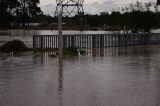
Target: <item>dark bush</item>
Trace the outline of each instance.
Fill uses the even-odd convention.
[[[76,50],[79,48],[73,47],[67,47],[69,48],[65,48],[63,52],[64,55],[68,55],[77,56],[78,55],[78,51]],[[85,51],[80,50],[80,52],[82,55],[85,54]]]
[[[19,40],[12,40],[14,41],[10,41],[5,44],[4,45],[0,47],[0,51],[3,52],[21,52],[30,50],[31,49],[27,48],[23,42]]]
[[[78,55],[77,48],[71,47],[67,47],[69,48],[65,48],[63,52],[64,55]]]

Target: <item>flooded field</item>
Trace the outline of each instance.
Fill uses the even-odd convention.
[[[0,106],[160,106],[160,45],[155,45],[153,46],[139,46],[124,48],[111,48],[105,49],[103,55],[95,53],[95,54],[87,56],[75,57],[65,57],[64,59],[52,58],[48,57],[48,54],[41,54],[35,55],[31,52],[15,54],[13,58],[8,54],[0,53]]]

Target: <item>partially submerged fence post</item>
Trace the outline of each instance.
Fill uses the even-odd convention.
[[[104,35],[100,35],[100,48],[104,48]]]
[[[74,47],[75,47],[74,40],[75,42],[74,36],[71,36],[71,46]]]
[[[104,44],[105,46],[104,41],[104,36],[106,35],[100,35],[100,56],[104,56]]]
[[[41,44],[40,47],[41,51],[43,49],[43,45],[44,41],[43,38],[45,37],[41,36],[40,39]]]
[[[36,49],[36,37],[37,36],[33,35],[33,50],[35,53]]]
[[[96,39],[94,35],[92,35],[92,48],[96,48]]]

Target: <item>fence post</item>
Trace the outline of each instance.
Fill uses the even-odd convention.
[[[35,53],[36,49],[36,37],[37,36],[33,35],[33,50]]]
[[[104,48],[104,35],[101,35],[100,38],[100,48]]]
[[[41,45],[40,46],[41,50],[43,50],[43,36],[40,36],[41,40],[40,41]]]
[[[92,37],[92,48],[96,48],[96,39],[94,35]]]
[[[100,56],[104,56],[104,36],[106,35],[100,35]]]
[[[75,47],[74,40],[74,36],[71,36],[71,46],[74,47]]]
[[[120,35],[118,35],[118,47],[120,47],[120,41],[121,43],[120,39]]]

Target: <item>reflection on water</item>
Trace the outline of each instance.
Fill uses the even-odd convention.
[[[39,55],[35,56],[30,52],[21,54],[15,54],[11,63],[9,54],[0,53],[0,106],[159,106],[160,104],[159,100],[160,100],[160,47],[159,45],[155,46],[145,46],[122,48],[117,48],[95,49],[92,55],[87,56],[73,57],[66,57],[63,59],[56,58],[52,58],[48,57],[48,53],[43,53]]]
[[[59,75],[58,73],[59,79],[58,77],[59,84],[58,88],[59,96],[58,101],[59,99],[59,106],[63,106],[63,58],[60,58],[59,61]]]

